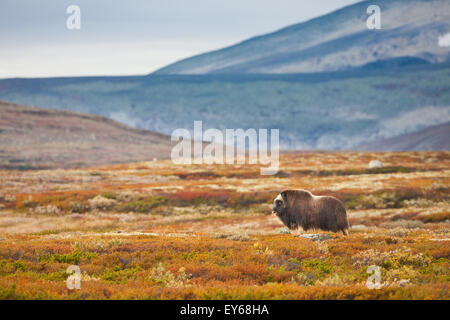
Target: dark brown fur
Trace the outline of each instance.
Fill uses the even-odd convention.
[[[309,191],[303,190],[287,190],[280,193],[282,200],[278,199],[274,200],[273,210],[283,223],[290,229],[296,229],[300,226],[304,230],[315,229],[319,229],[327,231],[337,232],[341,231],[347,236],[349,225],[345,208],[341,201],[331,196],[314,196]]]

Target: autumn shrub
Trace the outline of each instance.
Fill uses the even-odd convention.
[[[53,205],[48,205],[44,206],[40,206],[34,207],[29,209],[29,213],[33,214],[46,215],[58,215],[62,214],[62,210],[58,207]]]
[[[429,255],[421,253],[413,253],[409,248],[405,248],[401,249],[394,250],[389,252],[389,256],[381,262],[381,266],[387,269],[397,269],[403,266],[422,267],[429,265],[432,261]]]
[[[422,228],[424,227],[424,223],[422,221],[416,220],[411,220],[399,219],[399,220],[384,222],[380,224],[380,227],[385,228],[391,229],[396,228],[403,228],[407,229]]]
[[[128,190],[124,190],[126,191],[122,191],[115,193],[116,197],[115,199],[121,202],[128,202],[135,201],[139,198],[139,194],[136,192],[135,192]]]
[[[435,201],[450,201],[450,188],[447,184],[447,186],[440,186],[423,190],[423,197],[430,200]]]
[[[317,170],[319,171],[311,170],[295,170],[293,173],[296,175],[306,175],[322,177],[337,176],[361,175],[366,174],[378,174],[401,173],[408,173],[417,171],[417,169],[408,167],[398,166],[388,166],[384,167],[376,168],[352,169],[330,170]]]
[[[19,195],[15,204],[15,208],[19,210],[28,209],[26,210],[32,213],[52,214],[56,214],[54,207],[59,209],[61,213],[73,212],[78,213],[87,212],[82,207],[86,205],[87,201],[92,199],[96,196],[94,191],[88,190],[90,191],[80,191],[58,192],[46,192],[30,195]],[[49,210],[46,208],[53,208]]]
[[[394,191],[394,192],[397,203],[400,203],[406,200],[417,199],[424,195],[424,191],[418,188],[399,188]]]
[[[314,273],[311,272],[307,273],[299,272],[293,280],[303,286],[310,286],[314,285],[315,280],[315,276]]]
[[[101,276],[101,280],[103,281],[119,283],[127,283],[128,281],[132,281],[137,279],[138,275],[138,273],[143,270],[139,267],[127,268],[124,269],[118,266],[113,267],[113,268],[105,270]]]
[[[402,265],[401,267],[390,269],[382,273],[385,281],[384,285],[398,285],[400,280],[407,280],[409,283],[411,280],[415,280],[418,275],[418,272],[412,267],[408,265]]]
[[[68,206],[68,209],[70,213],[85,213],[89,211],[90,211],[90,206],[87,204],[83,202],[79,201],[71,201]]]
[[[151,270],[149,278],[154,282],[158,283],[164,287],[178,288],[184,286],[188,284],[191,276],[187,274],[185,268],[180,268],[177,273],[173,273],[169,270],[167,270],[161,262],[157,267],[156,267]]]
[[[405,207],[403,206],[408,205],[408,201],[419,198],[423,195],[423,192],[420,190],[412,188],[402,188],[395,190],[381,190],[368,195],[360,194],[342,194],[342,198],[346,208],[359,210],[364,209],[375,209],[398,208]]]
[[[351,209],[359,210],[364,209],[378,209],[391,208],[396,207],[396,202],[393,194],[382,193],[377,195],[373,194],[368,195],[364,195],[344,196],[344,203],[346,208]]]
[[[77,241],[71,246],[73,247],[75,251],[80,251],[80,252],[84,251],[95,252],[100,253],[107,252],[113,248],[116,248],[121,246],[125,243],[123,239],[117,238],[112,238],[110,239],[98,239],[90,241]]]
[[[365,251],[362,251],[352,257],[353,265],[358,266],[362,266],[377,265],[382,267],[388,270],[393,269],[399,268],[403,266],[422,267],[426,267],[433,261],[429,255],[421,253],[414,253],[408,248],[404,247],[404,248],[383,252],[373,249],[369,249]]]
[[[228,236],[227,239],[237,241],[249,241],[250,239],[249,235],[248,234],[244,232],[245,233],[238,233]]]
[[[108,199],[116,200],[118,196],[116,192],[105,192],[101,194],[101,197]]]
[[[432,223],[441,222],[445,221],[450,220],[450,212],[438,212],[440,213],[435,213],[423,215],[418,216],[417,219],[425,223]]]
[[[351,276],[351,275],[344,273],[334,273],[329,276],[321,280],[316,281],[315,285],[321,286],[332,287],[334,286],[339,287],[351,285],[355,284],[356,280],[356,278]]]
[[[255,171],[256,172],[250,171],[246,171],[242,172],[230,172],[225,174],[224,176],[227,178],[246,179],[255,179],[261,177],[260,173]]]
[[[1,259],[3,260],[0,260],[0,274],[6,275],[7,274],[12,274],[18,271],[22,271],[24,272],[28,270],[28,268],[24,262],[20,259],[16,261],[9,261],[5,259]]]
[[[256,205],[270,203],[273,201],[273,193],[269,192],[248,193],[244,193],[220,191],[181,191],[176,193],[163,195],[169,200],[170,204],[174,206],[190,206],[188,205],[198,206],[203,205],[227,207],[237,209],[249,209],[251,206]]]
[[[116,200],[112,199],[106,198],[100,195],[97,195],[95,198],[88,200],[89,206],[91,209],[96,210],[94,209],[101,210],[107,210],[111,208],[116,204]]]
[[[204,172],[198,172],[182,173],[174,174],[177,176],[181,179],[186,180],[209,180],[217,178],[221,176],[211,171],[206,171]]]
[[[4,287],[0,287],[0,300],[24,300],[29,298],[28,296],[21,293],[17,291],[17,285],[15,284],[10,285],[12,286]]]
[[[390,218],[392,221],[401,220],[407,220],[412,219],[417,216],[420,212],[405,212],[407,213],[403,213],[394,215]]]
[[[66,254],[52,254],[48,253],[43,255],[39,257],[39,261],[54,262],[72,264],[77,264],[83,259],[89,260],[93,258],[97,257],[98,253],[85,252],[74,250],[73,252]]]
[[[257,204],[268,204],[272,203],[274,197],[273,193],[267,192],[260,192],[256,193],[242,193],[234,197],[231,197],[228,202],[228,206],[239,209],[240,208],[246,208],[252,205]]]
[[[167,198],[166,198],[162,196],[153,196],[155,197],[144,198],[146,199],[123,203],[118,206],[118,211],[123,212],[150,213],[152,209],[165,204],[166,202],[167,204]]]
[[[301,262],[301,267],[302,265],[304,271],[309,272],[311,272],[322,278],[327,275],[331,274],[334,270],[334,268],[332,264],[331,263],[330,259],[321,260],[316,258],[311,258],[313,259],[306,259],[302,261]]]
[[[185,206],[192,205],[196,206],[204,204],[209,205],[225,205],[225,204],[231,196],[231,192],[213,191],[183,191],[173,194],[167,194],[167,198],[170,199],[172,204],[179,206]]]
[[[364,195],[358,194],[343,194],[342,197],[343,202],[346,208],[349,209],[353,210],[354,209],[358,209],[362,208],[361,203],[364,198]]]
[[[417,169],[415,168],[399,166],[385,166],[387,167],[373,168],[368,168],[364,170],[365,173],[370,174],[380,174],[399,173],[408,173],[417,171]]]
[[[428,199],[422,198],[418,198],[416,199],[404,200],[404,202],[403,202],[406,207],[412,207],[425,208],[433,206],[436,203],[433,201]]]
[[[276,232],[276,234],[289,234],[292,232],[287,228],[284,227],[279,229]]]

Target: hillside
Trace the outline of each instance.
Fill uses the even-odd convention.
[[[412,151],[450,150],[450,122],[448,122],[443,124],[434,126],[411,133],[398,136],[386,139],[378,140],[358,148],[359,150],[376,151]]]
[[[0,80],[0,99],[9,102],[102,115],[138,128],[169,134],[177,128],[193,129],[194,120],[203,120],[203,128],[280,128],[280,142],[283,149],[348,149],[377,140],[415,131],[434,125],[450,121],[450,64],[444,63],[376,69],[368,68],[330,73],[274,75],[155,75],[140,77],[110,77],[15,79]]]
[[[0,169],[61,168],[94,166],[127,162],[142,161],[149,161],[155,158],[168,158],[170,150],[170,137],[161,134],[135,129],[100,116],[77,113],[68,111],[44,109],[13,104],[0,101]]]
[[[450,56],[449,47],[438,40],[450,32],[450,2],[445,0],[383,0],[379,1],[363,1],[317,18],[287,27],[272,33],[252,38],[232,46],[184,59],[154,72],[158,74],[192,74],[225,73],[229,74],[244,73],[307,73],[343,70],[353,67],[361,66],[381,60],[388,60],[401,57],[414,58],[412,62],[422,61],[430,63],[447,62]],[[366,23],[369,16],[366,12],[368,5],[379,5],[381,12],[381,30],[368,30]]]

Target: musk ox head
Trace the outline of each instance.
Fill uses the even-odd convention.
[[[283,215],[287,208],[287,200],[285,192],[282,192],[275,198],[273,203],[272,212],[273,214],[279,216]]]
[[[285,190],[278,195],[274,200],[272,209],[272,213],[277,215],[279,217],[286,215],[293,214],[296,210],[297,206],[302,204],[301,202],[305,203],[314,197],[309,191],[303,190]]]

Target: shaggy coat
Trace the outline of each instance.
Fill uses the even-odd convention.
[[[314,196],[311,192],[304,190],[287,190],[280,193],[275,199],[273,205],[273,211],[290,230],[300,227],[304,230],[313,229],[318,229],[335,232],[341,231],[347,236],[349,225],[345,208],[341,201],[331,196]]]

